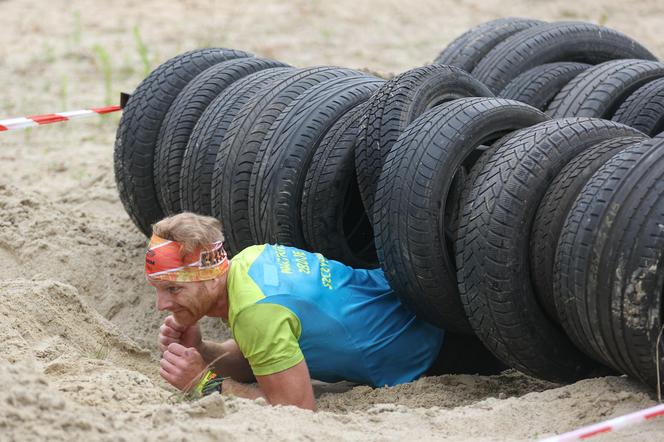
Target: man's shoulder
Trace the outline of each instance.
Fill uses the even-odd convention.
[[[229,273],[229,284],[235,288],[247,285],[245,284],[251,280],[249,273],[255,262],[261,259],[265,259],[266,252],[264,253],[269,246],[267,243],[262,245],[253,245],[246,248],[241,251],[232,258]]]
[[[258,284],[253,280],[249,273],[251,268],[254,263],[261,255],[267,245],[254,245],[244,249],[232,258],[230,268],[228,274],[227,285],[229,301],[229,321],[232,326],[235,318],[240,311],[264,298],[265,295]]]
[[[233,262],[244,263],[251,263],[260,256],[268,245],[269,244],[263,244],[261,245],[253,245],[245,248],[234,256],[232,259]]]

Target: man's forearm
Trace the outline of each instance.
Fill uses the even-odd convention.
[[[212,363],[213,370],[223,376],[228,376],[240,382],[251,382],[255,381],[251,367],[240,351],[234,340],[231,339],[221,343],[203,340],[198,350],[207,364]]]

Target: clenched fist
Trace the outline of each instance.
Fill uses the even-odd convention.
[[[164,352],[160,364],[160,375],[172,385],[182,391],[188,391],[195,387],[199,378],[203,375],[207,365],[198,351],[194,348],[187,348],[177,343],[171,343]]]
[[[159,348],[162,353],[166,351],[170,344],[175,343],[188,348],[199,348],[202,342],[202,337],[199,326],[197,324],[190,326],[183,326],[177,323],[173,315],[170,315],[165,318],[164,323],[159,327],[158,344]]]

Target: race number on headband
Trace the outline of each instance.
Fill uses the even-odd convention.
[[[185,256],[181,256],[182,245],[177,242],[163,239],[153,233],[146,255],[145,271],[147,279],[180,282],[192,282],[209,280],[224,274],[228,270],[229,262],[221,241],[213,243],[205,247],[197,249]]]

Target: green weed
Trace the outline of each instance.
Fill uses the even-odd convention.
[[[73,45],[79,45],[81,41],[82,32],[81,17],[80,11],[76,10],[73,14],[74,16],[74,28],[72,32],[71,38]]]
[[[61,109],[64,111],[68,108],[68,77],[66,76],[61,77],[60,85],[58,93],[59,96]]]
[[[105,360],[108,356],[110,352],[110,348],[106,345],[104,344],[100,344],[94,351],[93,355],[95,359]]]
[[[571,19],[575,19],[579,18],[579,14],[575,11],[570,9],[563,9],[559,12],[562,18]]]
[[[138,26],[134,26],[133,31],[134,37],[136,44],[138,53],[140,58],[143,65],[144,72],[144,76],[148,76],[150,72],[151,68],[149,58],[149,53],[147,48],[141,36]]]
[[[0,109],[2,109],[2,113],[0,113],[0,117],[1,119],[8,118],[14,113],[15,106],[11,101],[7,100],[3,100],[0,104]]]
[[[54,47],[51,45],[46,43],[42,45],[42,51],[41,55],[40,60],[41,61],[45,63],[52,63],[56,60],[55,51]]]
[[[108,358],[110,352],[110,348],[107,342],[106,341],[99,343],[95,348],[89,348],[81,352],[82,356],[91,359],[104,360]]]
[[[86,170],[82,168],[78,168],[72,175],[73,179],[80,182],[81,181],[85,178],[86,178],[87,174]]]
[[[24,134],[24,142],[26,145],[31,143],[32,128],[27,128],[23,130]]]
[[[177,404],[187,402],[192,402],[197,398],[187,393],[179,392],[174,392],[166,399],[166,403],[175,404]]]
[[[96,62],[103,75],[104,80],[105,100],[106,105],[111,105],[113,102],[112,79],[112,69],[110,57],[107,51],[103,47],[96,43],[93,48],[96,55]]]
[[[55,160],[48,163],[47,170],[51,173],[61,173],[67,171],[67,166],[65,162],[61,160]],[[47,147],[43,149],[43,153],[46,154],[52,152],[52,148]]]

